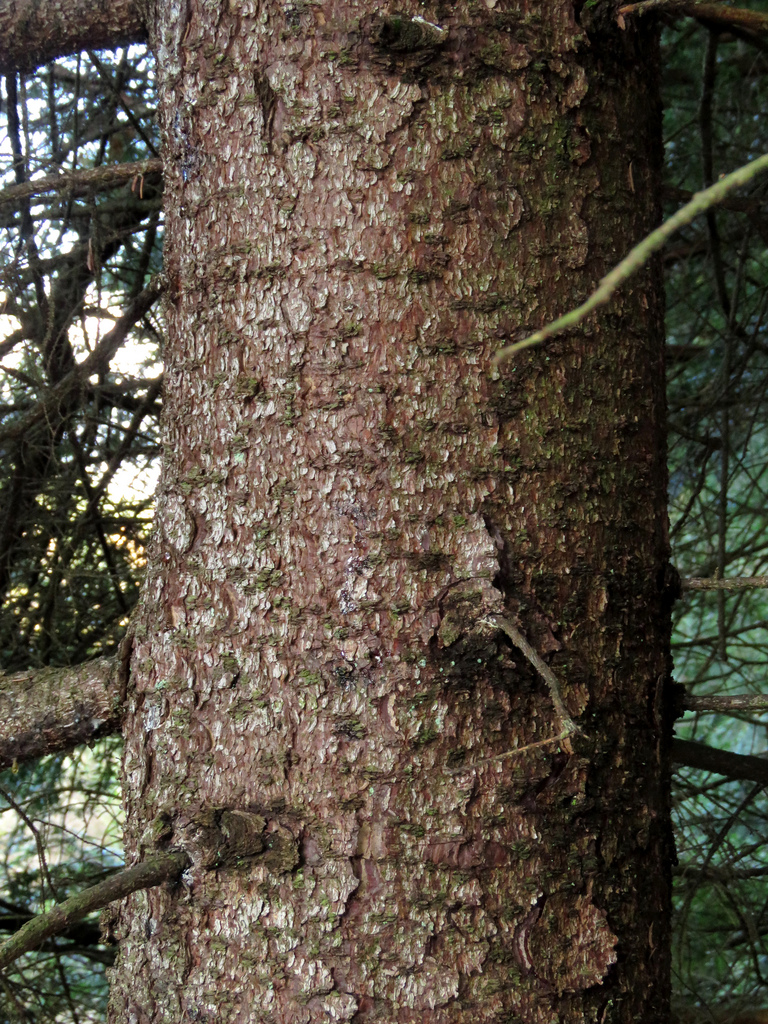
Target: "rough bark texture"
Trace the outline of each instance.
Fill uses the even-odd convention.
[[[122,709],[116,660],[104,657],[73,668],[53,668],[28,671],[0,677],[0,769],[5,769],[14,763],[73,748],[91,739],[117,731],[120,725]]]
[[[0,73],[7,74],[19,71],[30,71],[55,58],[87,48],[114,47],[144,40],[146,32],[138,0],[0,0]]]
[[[668,634],[661,312],[655,275],[640,279],[585,329],[491,372],[493,351],[575,303],[655,221],[660,142],[654,41],[634,30],[584,33],[567,1],[486,0],[401,8],[446,30],[446,36],[375,17],[363,2],[162,0],[153,19],[165,153],[168,329],[164,466],[155,539],[131,661],[124,772],[129,860],[171,843],[194,860],[182,887],[133,895],[122,914],[123,943],[110,1006],[113,1024],[190,1021],[572,1022],[654,1022],[665,1018],[669,845],[664,717]],[[214,867],[222,816],[237,810],[263,817],[273,857]],[[582,733],[564,743],[546,684],[493,620],[502,612],[550,665]]]

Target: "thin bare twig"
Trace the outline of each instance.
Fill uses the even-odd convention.
[[[645,264],[653,254],[661,249],[675,232],[718,203],[733,190],[746,184],[758,175],[768,169],[768,153],[730,173],[710,187],[695,194],[692,200],[635,246],[625,258],[599,282],[598,287],[582,305],[570,311],[533,334],[498,351],[492,361],[497,364],[517,353],[542,342],[563,331],[575,328],[593,311],[608,302],[616,290]]]
[[[482,619],[481,622],[501,629],[522,653],[546,682],[556,714],[560,720],[562,727],[561,736],[555,739],[559,739],[582,731],[571,718],[561,696],[560,688],[557,678],[549,667],[512,622],[497,614],[493,619]]]
[[[512,757],[518,756],[533,750],[567,740],[569,733],[561,732],[560,734],[516,748],[511,749],[495,755],[453,768],[446,769],[446,774],[458,774],[478,768]]]
[[[12,810],[16,812],[30,831],[35,841],[39,864],[43,881],[42,890],[43,899],[45,899],[45,887],[47,883],[51,898],[57,899],[57,893],[49,872],[44,844],[39,830],[32,819],[28,816],[24,810],[4,787],[0,786],[0,794]]]

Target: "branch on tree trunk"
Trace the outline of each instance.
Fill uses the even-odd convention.
[[[674,763],[715,773],[733,779],[752,781],[768,786],[768,758],[737,754],[727,751],[716,749],[697,742],[673,738],[671,754]]]
[[[571,718],[562,698],[559,683],[553,672],[523,636],[514,624],[501,616],[497,615],[493,620],[479,620],[501,629],[505,634],[523,654],[546,682],[555,711],[561,725],[561,733],[564,737],[582,731]]]
[[[45,940],[64,931],[90,913],[139,890],[153,887],[176,876],[190,864],[190,859],[186,853],[178,851],[157,855],[133,867],[121,871],[102,882],[77,894],[54,908],[48,913],[37,916],[27,923],[10,939],[0,946],[0,971],[23,954],[40,947]]]
[[[50,193],[65,193],[69,196],[77,196],[113,188],[133,179],[137,180],[136,189],[140,190],[143,177],[149,175],[160,175],[162,171],[162,161],[158,157],[146,160],[128,163],[108,165],[51,175],[10,186],[0,190],[0,206],[15,206],[23,200]]]
[[[70,749],[91,739],[117,731],[121,721],[120,687],[118,683],[119,660],[111,658],[102,658],[71,668],[48,668],[28,671],[0,677],[0,770],[16,763],[58,751]]]
[[[652,12],[674,13],[695,18],[725,30],[735,27],[746,29],[753,32],[768,32],[768,14],[747,9],[731,7],[723,3],[711,3],[686,0],[642,0],[639,2],[623,5],[618,9],[617,14],[621,16],[634,15],[641,15]]]
[[[45,4],[37,0],[0,0],[0,74],[11,74],[17,71],[30,71],[56,58],[88,48],[93,49],[109,48],[145,41],[146,31],[137,0],[111,0],[106,4],[99,0],[46,0]]]
[[[682,591],[706,590],[731,591],[736,591],[748,589],[768,589],[768,576],[763,575],[752,577],[717,578],[683,578],[680,582]]]
[[[631,249],[627,256],[603,278],[585,302],[534,333],[498,351],[494,357],[494,363],[498,364],[519,352],[536,345],[564,331],[575,329],[594,311],[609,301],[619,287],[645,265],[653,254],[663,248],[669,238],[679,229],[690,223],[700,215],[718,204],[733,190],[749,183],[755,176],[768,170],[768,154],[764,154],[722,178],[710,187],[694,194],[693,199]]]
[[[443,45],[449,36],[445,29],[418,16],[411,18],[400,16],[374,16],[371,34],[371,42],[386,49],[398,51],[411,51]]]
[[[768,694],[746,694],[727,696],[712,695],[700,697],[694,697],[686,694],[684,698],[684,711],[711,711],[723,713],[738,711],[760,711],[768,709]]]
[[[5,932],[12,935],[36,917],[24,907],[0,899],[0,932]],[[60,934],[79,948],[95,947],[103,941],[97,924],[76,922]]]

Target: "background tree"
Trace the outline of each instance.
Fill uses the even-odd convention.
[[[157,160],[148,175],[144,163],[128,169],[113,162],[157,155],[147,56],[121,54],[108,68],[94,54],[51,66],[35,76],[5,76],[11,185],[2,193],[4,312],[9,331],[2,348],[6,373],[0,455],[2,459],[2,532],[0,536],[0,592],[4,599],[0,643],[5,671],[36,665],[76,663],[114,646],[136,597],[137,579],[131,565],[142,559],[148,500],[143,494],[115,509],[115,480],[125,492],[129,464],[139,471],[158,451],[155,428],[159,407],[158,326],[151,312],[159,291],[148,279],[159,270],[160,175]]]
[[[49,65],[33,75],[7,75],[3,108],[7,125],[5,189],[0,193],[2,219],[3,357],[0,499],[0,660],[5,671],[67,665],[114,652],[137,596],[151,509],[150,467],[157,461],[161,332],[152,277],[160,270],[161,192],[151,62],[144,48],[99,57],[93,52]],[[3,788],[3,875],[0,928],[11,933],[33,914],[95,881],[122,862],[121,816],[117,776],[119,745],[111,738],[97,748],[20,766]],[[113,959],[94,922],[75,928],[26,961],[22,973],[4,981],[3,1016],[23,1020],[102,1020],[106,988],[103,967]]]
[[[670,481],[673,557],[683,577],[766,577],[766,344],[766,181],[760,178],[752,188],[686,229],[666,253],[669,349]],[[763,837],[766,825],[765,780],[760,764],[739,763],[737,759],[693,756],[694,766],[679,770],[677,778],[677,945],[674,968],[680,1007],[699,1006],[703,1020],[767,1007],[765,935],[768,909]],[[765,135],[767,18],[764,4],[751,4],[752,12],[722,11],[723,20],[683,20],[670,24],[665,33],[667,173],[669,206],[767,148]],[[767,607],[764,578],[754,587],[686,592],[676,611],[675,676],[693,696],[765,693]],[[765,751],[765,710],[742,703],[729,708],[705,706],[677,725],[677,734],[721,750],[749,755]]]

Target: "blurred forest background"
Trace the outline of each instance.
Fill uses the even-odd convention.
[[[0,671],[73,664],[115,650],[137,597],[151,521],[161,396],[163,327],[158,299],[162,236],[161,183],[150,54],[135,47],[115,54],[87,53],[2,82],[0,149]],[[768,753],[768,712],[736,706],[707,711],[708,696],[768,693],[768,588],[713,590],[685,590],[675,609],[675,678],[699,704],[678,722],[676,735],[740,757],[682,757],[676,773],[676,939],[673,967],[677,1013],[682,1021],[768,1020],[768,769],[743,757]],[[768,180],[767,175],[677,235],[662,256],[667,279],[670,502],[674,562],[683,579],[768,576]],[[695,192],[768,149],[768,2],[733,7],[654,0],[625,6],[625,18],[662,15],[666,154],[665,212],[670,215]],[[30,917],[120,867],[119,740],[111,738],[69,754],[15,767],[0,778],[0,940]],[[7,1021],[84,1023],[104,1020],[106,976],[115,949],[101,943],[96,917],[25,956],[0,983],[0,1018]]]

